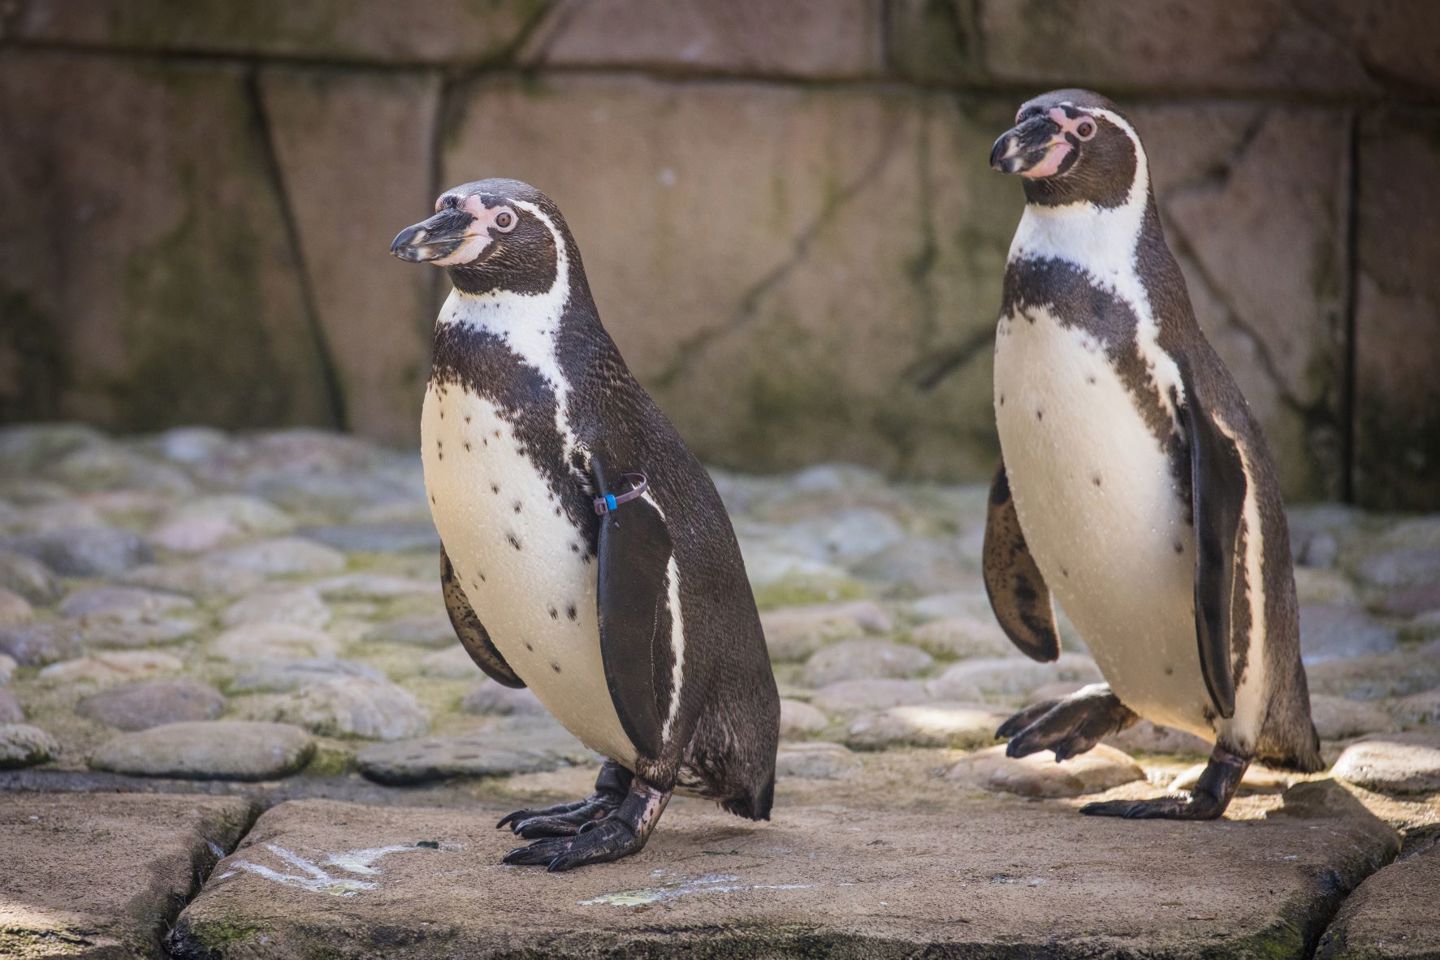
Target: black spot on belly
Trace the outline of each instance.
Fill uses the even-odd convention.
[[[579,553],[580,549],[579,545],[573,542],[570,544],[570,548],[573,553]]]
[[[1036,415],[1037,421],[1043,421],[1043,410],[1037,408]]]
[[[525,644],[527,651],[533,652],[534,650],[533,645],[528,641],[526,641]]]
[[[506,541],[515,549],[518,551],[522,549],[521,543],[517,537],[512,533],[506,533]]]
[[[1068,578],[1069,575],[1067,567],[1062,566],[1061,568],[1062,576]]]
[[[432,493],[429,498],[432,505],[436,505],[436,499]]]
[[[463,419],[466,424],[470,424],[472,420],[472,415],[465,415]]]
[[[554,606],[548,607],[548,612],[551,619],[558,620],[558,610]]]
[[[1093,375],[1088,375],[1087,378],[1087,383],[1094,386],[1097,382],[1097,378]]]
[[[557,662],[551,661],[550,665],[553,671],[558,674],[561,673],[561,668]]]
[[[1102,478],[1098,473],[1092,475],[1091,478],[1092,484],[1098,488],[1103,486]]]
[[[1173,549],[1176,554],[1182,554],[1184,550],[1183,545],[1180,541],[1175,541],[1173,544]]]
[[[568,605],[566,610],[567,618],[573,621],[577,620],[578,614],[577,608],[575,604],[572,603]]]
[[[1003,394],[1001,394],[998,399],[998,405],[1003,407],[1005,403],[1005,398]]]
[[[513,504],[513,512],[517,514],[522,513],[522,502],[517,500]]]
[[[1174,672],[1173,666],[1166,665],[1164,669],[1165,676],[1173,676]]]
[[[500,489],[499,484],[491,482],[491,489],[493,494],[498,494]]]
[[[466,441],[463,444],[464,449],[468,452],[472,452],[472,446],[470,442]]]
[[[561,507],[557,506],[554,509],[554,514],[559,517],[562,513]]]

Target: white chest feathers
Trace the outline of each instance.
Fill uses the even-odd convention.
[[[523,452],[513,431],[494,403],[457,385],[430,384],[424,400],[421,435],[424,476],[434,522],[469,601],[500,654],[557,719],[591,749],[633,767],[636,751],[621,726],[608,691],[600,650],[597,611],[597,565],[584,540],[535,462]]]
[[[1186,521],[1186,509],[1176,493],[1171,463],[1098,340],[1078,328],[1063,326],[1047,307],[1027,306],[1022,313],[1000,319],[995,356],[995,405],[1002,452],[1023,533],[1051,592],[1077,627],[1105,676],[1123,702],[1146,718],[1211,736],[1203,711],[1209,701],[1200,669],[1193,611],[1193,531]]]

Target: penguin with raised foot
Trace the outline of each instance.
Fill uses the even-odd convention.
[[[600,322],[573,238],[557,206],[537,189],[515,180],[491,179],[445,190],[430,218],[401,231],[390,247],[395,257],[445,267],[454,286],[435,323],[432,370],[423,402],[421,438],[425,486],[440,540],[444,600],[459,639],[479,666],[502,685],[530,687],[542,704],[587,747],[607,757],[592,795],[578,802],[512,813],[498,824],[533,842],[506,855],[505,863],[546,865],[552,872],[615,859],[641,850],[674,791],[712,799],[737,816],[768,820],[773,796],[780,705],[753,596],[731,524],[709,476],[629,370]]]
[[[1060,603],[1086,642],[1107,682],[1018,712],[998,730],[1013,758],[1051,749],[1059,761],[1083,752],[1140,717],[1200,735],[1216,744],[1204,774],[1190,795],[1088,804],[1083,814],[1204,820],[1222,815],[1251,760],[1308,772],[1323,768],[1300,655],[1296,598],[1286,518],[1271,456],[1247,402],[1196,322],[1181,272],[1164,239],[1150,183],[1146,153],[1134,127],[1112,102],[1090,91],[1060,90],[1027,101],[990,153],[994,170],[1022,177],[1027,202],[1009,252],[994,357],[994,401],[1003,460],[992,485],[984,549],[984,578],[998,621],[1021,650],[1038,661],[1054,660],[1060,651],[1051,597]]]

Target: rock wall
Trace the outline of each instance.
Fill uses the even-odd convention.
[[[997,452],[990,401],[990,339],[1008,241],[1021,208],[1020,186],[987,170],[988,146],[1024,97],[1059,84],[1092,86],[1124,102],[1149,144],[1163,218],[1203,324],[1263,420],[1292,498],[1343,497],[1386,508],[1440,505],[1440,178],[1440,5],[1430,0],[1162,0],[1142,5],[1122,0],[429,0],[425,3],[193,0],[180,9],[156,0],[13,0],[0,9],[0,419],[78,418],[125,430],[201,421],[234,427],[304,423],[348,428],[401,445],[412,444],[440,276],[388,258],[388,239],[424,214],[441,187],[482,176],[515,175],[543,187],[563,207],[580,242],[603,317],[635,370],[705,459],[760,471],[841,457],[910,477],[977,479],[989,474]]]

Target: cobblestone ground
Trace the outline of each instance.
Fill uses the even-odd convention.
[[[418,460],[350,437],[302,430],[233,436],[199,428],[119,440],[77,425],[0,430],[0,848],[26,849],[48,816],[94,824],[82,794],[112,791],[225,795],[175,821],[199,838],[185,869],[201,877],[267,807],[254,835],[294,828],[300,810],[329,825],[346,817],[315,803],[503,809],[506,801],[578,794],[593,776],[594,759],[551,721],[531,695],[488,682],[454,640],[437,587],[437,541],[425,507]],[[784,701],[779,821],[790,804],[798,830],[840,798],[871,819],[884,810],[977,811],[1015,825],[1057,806],[1071,825],[1076,797],[1144,795],[1192,777],[1207,748],[1191,737],[1141,723],[1076,762],[1005,761],[991,735],[1010,710],[1100,678],[1081,641],[1068,631],[1059,663],[1041,666],[1018,655],[992,619],[978,573],[986,490],[979,486],[898,485],[854,466],[822,466],[775,478],[715,474],[743,546]],[[1305,655],[1316,723],[1332,768],[1324,807],[1369,817],[1391,832],[1367,867],[1344,870],[1320,856],[1348,890],[1400,850],[1404,862],[1379,872],[1319,945],[1335,957],[1399,934],[1404,956],[1434,956],[1440,799],[1440,516],[1374,516],[1336,504],[1291,509]],[[372,848],[371,827],[357,828],[355,871],[300,860],[230,860],[187,913],[169,946],[181,955],[218,956],[234,925],[202,926],[215,897],[270,870],[285,891],[310,887],[362,897],[386,848]],[[48,871],[0,879],[0,955],[82,952],[105,938],[67,914],[42,911],[43,884],[74,885],[96,858],[65,859],[59,826],[41,844],[56,859]],[[1230,818],[1243,823],[1316,802],[1295,776],[1255,768]],[[142,932],[113,934],[122,956],[147,955],[197,885],[187,878],[171,893],[126,901]],[[1315,899],[1318,920],[1300,929],[1295,956],[1310,951],[1339,901],[1335,889]],[[660,829],[681,844],[687,810],[707,824],[702,805],[679,803]],[[162,818],[169,800],[157,796],[134,811],[109,799],[105,815]],[[1400,908],[1427,885],[1431,937]],[[1403,866],[1418,880],[1379,883]],[[656,840],[639,860],[663,864]],[[1083,838],[1067,842],[1065,857],[1080,856]]]

